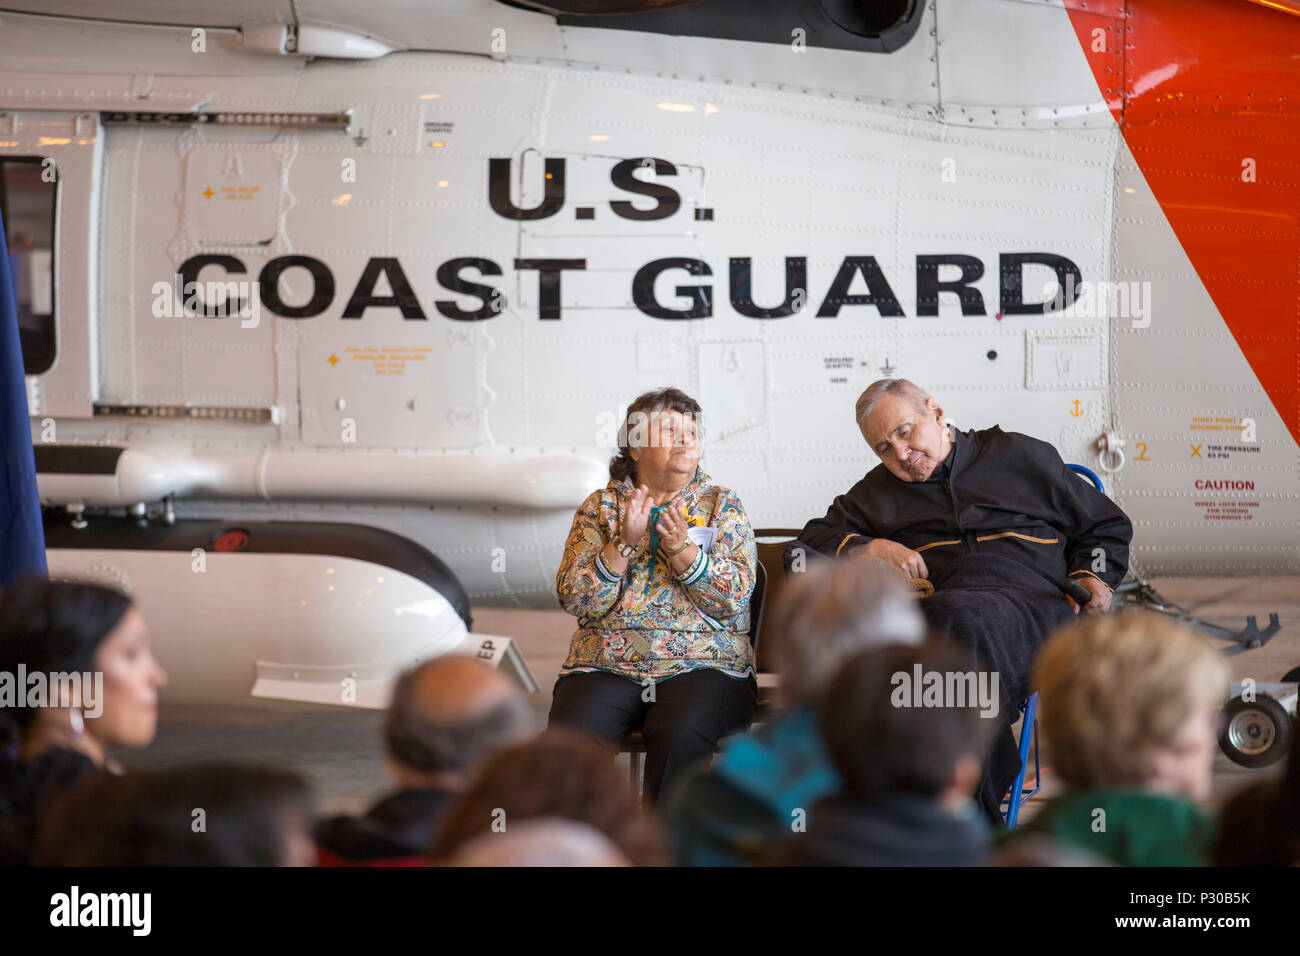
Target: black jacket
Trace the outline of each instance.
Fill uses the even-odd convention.
[[[823,518],[811,520],[783,555],[788,570],[798,547],[828,557],[847,555],[880,536],[921,552],[933,579],[944,577],[945,568],[960,554],[997,553],[1022,563],[1055,584],[1065,577],[1092,574],[1114,589],[1126,574],[1132,524],[1121,508],[1068,468],[1051,444],[995,426],[981,431],[953,432],[954,446],[948,459],[924,482],[903,482],[881,463],[846,493],[836,498]]]
[[[365,814],[356,817],[344,815],[322,820],[315,829],[315,841],[322,852],[322,861],[335,866],[421,856],[428,850],[447,809],[458,796],[454,792],[435,789],[399,791],[379,801]]]
[[[19,763],[14,752],[16,744],[0,753],[0,866],[25,866],[33,864],[34,848],[41,813],[55,798],[100,771],[90,758],[78,752],[63,748],[50,748],[27,763]]]
[[[937,801],[918,793],[896,792],[862,800],[834,796],[816,803],[808,832],[788,837],[768,863],[783,866],[973,866],[981,864],[989,854],[992,839],[989,827],[972,807],[966,815],[956,815],[943,808]]]

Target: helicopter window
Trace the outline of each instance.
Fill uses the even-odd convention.
[[[56,166],[39,157],[0,157],[0,216],[3,220],[9,268],[12,277],[25,373],[34,375],[46,372],[53,364],[55,355],[54,246],[57,181]]]

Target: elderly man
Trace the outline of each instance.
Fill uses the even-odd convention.
[[[397,789],[359,817],[339,816],[322,821],[315,830],[319,865],[419,865],[449,806],[458,798],[481,761],[498,749],[526,739],[533,730],[532,713],[524,696],[504,675],[471,657],[448,656],[432,659],[400,675],[395,684],[384,727],[386,767]]]
[[[920,601],[929,625],[971,649],[982,666],[998,674],[1006,725],[997,736],[979,797],[992,817],[1020,767],[1011,725],[1025,696],[1032,655],[1049,633],[1081,610],[1058,587],[1065,578],[1077,581],[1091,596],[1082,609],[1087,615],[1104,613],[1126,571],[1132,523],[1116,505],[1073,473],[1050,444],[996,427],[959,432],[943,423],[943,410],[933,398],[906,379],[884,379],[871,384],[857,401],[857,422],[882,463],[832,503],[824,517],[810,521],[785,553],[785,567],[798,569],[809,556],[879,558],[907,578],[928,580],[935,592]]]

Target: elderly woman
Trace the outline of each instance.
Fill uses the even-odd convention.
[[[675,388],[641,394],[631,405],[619,434],[619,453],[610,461],[610,484],[588,496],[575,515],[556,580],[560,604],[578,619],[578,627],[554,690],[549,723],[574,727],[612,744],[629,731],[641,728],[646,744],[645,795],[653,803],[685,766],[712,755],[720,736],[746,728],[757,704],[753,654],[749,638],[749,605],[758,560],[752,528],[734,491],[715,485],[699,466],[699,404]]]

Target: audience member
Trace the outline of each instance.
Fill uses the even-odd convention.
[[[779,599],[764,615],[764,641],[771,641],[787,709],[771,721],[727,742],[712,767],[701,766],[672,794],[663,810],[678,863],[689,865],[737,865],[754,862],[790,834],[794,816],[839,788],[839,779],[826,754],[819,732],[818,702],[843,663],[860,651],[895,643],[916,644],[924,637],[924,623],[911,592],[890,568],[869,559],[840,562],[819,562],[789,577]]]
[[[57,800],[45,816],[40,829],[37,863],[48,866],[311,866],[316,852],[311,840],[312,796],[308,783],[297,774],[277,769],[214,764],[93,776]]]
[[[1209,795],[1219,716],[1227,691],[1227,670],[1220,656],[1197,633],[1152,612],[1127,611],[1081,620],[1063,628],[1046,643],[1034,667],[1033,684],[1040,694],[1039,721],[1053,770],[1065,783],[1068,791],[1048,802],[1038,815],[1008,837],[1009,847],[1030,835],[1043,835],[1122,865],[1181,866],[1204,864],[1214,835],[1213,823],[1199,805]]]
[[[419,865],[448,807],[465,788],[471,773],[484,757],[499,747],[525,739],[532,730],[532,714],[524,697],[504,675],[472,657],[452,656],[430,660],[402,674],[395,683],[384,727],[385,765],[396,789],[361,816],[336,816],[321,822],[315,830],[320,865]]]
[[[821,734],[842,783],[837,793],[818,802],[806,830],[788,837],[771,861],[780,865],[927,866],[971,866],[984,861],[991,843],[991,832],[973,795],[982,775],[983,756],[1001,714],[978,694],[979,678],[970,656],[937,641],[917,647],[895,646],[866,651],[849,662],[832,683],[821,708]],[[912,684],[919,679],[927,686],[926,697],[912,694]],[[941,692],[932,699],[927,692],[933,678]]]
[[[606,837],[633,866],[664,865],[668,862],[663,837],[657,821],[637,806],[637,798],[625,774],[609,757],[608,750],[585,734],[565,728],[552,728],[530,742],[500,750],[486,761],[465,794],[449,809],[430,853],[435,862],[451,862],[465,845],[476,838],[504,835],[520,823],[538,818],[557,818],[587,824]]]
[[[30,579],[16,583],[0,594],[0,865],[29,864],[38,813],[55,794],[103,768],[114,768],[109,749],[146,747],[154,739],[157,725],[158,689],[166,683],[166,675],[151,654],[144,621],[129,599],[119,592],[96,584]]]
[[[591,826],[563,819],[539,818],[518,823],[505,832],[483,834],[464,844],[448,865],[463,867],[625,867],[631,864],[613,843]]]

